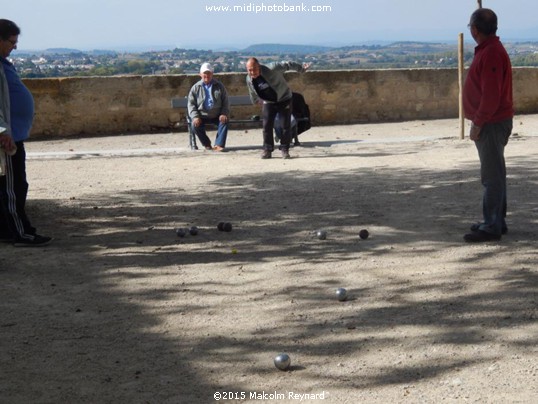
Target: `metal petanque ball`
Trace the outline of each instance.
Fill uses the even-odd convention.
[[[364,229],[361,229],[359,233],[359,237],[362,239],[367,239],[369,237],[369,233],[368,230]]]
[[[225,223],[224,223],[223,227],[223,231],[227,232],[231,232],[232,230],[232,224],[228,222],[227,222]]]
[[[327,237],[327,232],[324,230],[318,230],[316,233],[317,238],[321,240],[325,240]]]
[[[344,288],[338,288],[336,291],[336,295],[338,300],[341,301],[345,301],[347,298],[347,290]]]
[[[219,222],[217,226],[217,228],[219,231],[223,231],[223,229],[225,222]]]
[[[176,230],[176,234],[177,236],[182,238],[185,237],[186,233],[185,229],[181,228],[177,228]]]
[[[198,228],[195,226],[191,226],[189,230],[190,235],[193,235],[194,236],[198,234]]]
[[[291,361],[291,360],[288,354],[282,353],[281,353],[274,358],[274,365],[280,370],[286,370],[290,367]]]

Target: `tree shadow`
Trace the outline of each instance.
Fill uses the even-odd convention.
[[[10,383],[0,388],[16,401],[31,397],[34,402],[67,401],[120,402],[135,392],[139,402],[206,402],[216,389],[238,391],[250,388],[240,381],[219,383],[217,374],[236,367],[264,376],[274,371],[273,367],[255,360],[288,349],[296,351],[299,347],[323,363],[335,357],[363,357],[373,349],[388,350],[403,341],[395,329],[426,328],[430,331],[418,340],[425,346],[485,346],[495,340],[497,330],[535,325],[538,276],[533,270],[538,223],[535,216],[537,157],[529,156],[510,160],[509,177],[511,233],[491,248],[469,248],[445,264],[460,267],[458,279],[448,275],[435,276],[434,269],[424,269],[428,280],[421,285],[397,276],[382,281],[382,286],[350,287],[350,299],[339,307],[352,307],[332,319],[327,291],[339,286],[338,274],[317,275],[316,283],[310,283],[311,270],[293,262],[309,263],[313,268],[353,265],[359,260],[369,261],[388,258],[395,247],[402,256],[435,255],[441,249],[462,249],[462,236],[469,224],[469,211],[476,211],[480,190],[475,166],[460,166],[450,171],[364,168],[343,172],[290,172],[275,176],[249,173],[219,179],[218,199],[202,188],[190,191],[155,187],[114,194],[85,194],[67,202],[32,201],[32,216],[50,224],[49,229],[60,237],[47,249],[26,250],[0,249],[2,268],[0,339],[8,343],[0,358]],[[496,353],[487,352],[465,361],[460,358],[421,358],[411,363],[378,368],[375,376],[341,378],[328,374],[334,386],[362,388],[413,382],[492,360]],[[279,309],[259,308],[262,318],[253,318],[253,331],[242,332],[218,317],[224,313],[236,318],[255,315],[244,311],[244,300],[257,304],[283,299]],[[271,267],[281,261],[294,284],[271,290],[262,281],[272,278]],[[482,278],[496,286],[487,292],[467,290],[469,282]],[[199,235],[178,238],[173,229],[197,224]],[[512,268],[495,268],[493,253],[511,256]],[[517,341],[522,350],[538,344],[536,334]],[[224,219],[235,224],[232,233],[219,232],[215,225]],[[329,237],[323,243],[314,236],[315,229],[326,229]],[[360,228],[372,229],[370,238],[360,241],[357,235]],[[296,363],[293,368],[306,377],[309,365]],[[180,331],[181,327],[200,328],[200,335]],[[254,275],[240,277],[242,270],[253,267]],[[370,265],[365,276],[376,278],[375,269]],[[339,336],[329,343],[324,337],[328,332]],[[527,254],[518,256],[519,248],[528,248]],[[487,268],[479,268],[482,260],[489,260]],[[216,331],[208,335],[207,328],[213,324]],[[36,379],[46,380],[47,390]],[[221,274],[210,272],[214,266]]]

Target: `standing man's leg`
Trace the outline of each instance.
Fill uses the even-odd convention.
[[[24,144],[24,142],[16,142],[17,148],[17,152],[13,157],[14,173],[13,171],[14,179],[14,190],[16,198],[16,209],[19,217],[23,224],[24,230],[25,233],[33,235],[36,233],[36,229],[31,224],[25,210],[29,186],[27,181],[26,170],[26,154]]]
[[[278,111],[275,104],[271,103],[264,103],[262,111],[263,127],[263,151],[262,158],[270,158],[271,154],[274,150],[274,137],[273,139],[274,122],[276,115]]]
[[[479,140],[475,142],[479,155],[481,166],[481,180],[484,188],[483,199],[483,223],[479,225],[479,230],[499,237],[506,226],[505,218],[507,209],[507,197],[506,170],[504,154],[504,149],[512,130],[512,120],[508,120],[500,123],[490,124],[486,124],[482,129]]]
[[[35,235],[36,229],[30,223],[25,211],[25,207],[28,188],[28,183],[26,182],[25,163],[25,152],[23,142],[17,143],[17,152],[12,156],[6,156],[6,174],[0,177],[0,194],[2,234],[5,232],[15,243],[19,243],[23,245],[35,245],[48,243],[51,239]]]
[[[7,242],[12,242],[15,240],[16,236],[15,228],[12,223],[11,215],[9,207],[10,205],[10,201],[8,187],[8,183],[6,177],[8,173],[5,175],[0,176],[0,240]],[[8,162],[6,157],[6,172]]]

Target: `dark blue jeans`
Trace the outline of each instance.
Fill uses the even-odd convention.
[[[490,123],[483,126],[481,131],[479,140],[475,142],[478,151],[481,167],[481,181],[484,188],[483,197],[483,223],[481,223],[479,229],[496,235],[501,235],[502,228],[506,225],[505,219],[507,210],[507,195],[506,168],[504,154],[504,150],[512,130],[514,120],[510,119],[497,123]]]
[[[219,146],[224,148],[226,144],[228,128],[228,123],[221,123],[218,118],[207,118],[203,117],[201,126],[196,127],[192,124],[192,128],[194,132],[197,136],[204,147],[211,147],[211,142],[206,132],[205,125],[209,123],[213,124],[217,126],[217,132],[216,139],[214,145]]]
[[[264,103],[262,112],[263,118],[263,150],[274,151],[274,139],[273,134],[275,119],[278,115],[279,117],[280,125],[282,129],[280,143],[280,149],[287,150],[289,149],[291,140],[291,116],[292,112],[291,107],[291,97],[289,100],[277,103]]]

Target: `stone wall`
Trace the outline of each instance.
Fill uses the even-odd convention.
[[[32,136],[57,136],[144,133],[185,129],[176,124],[184,119],[185,111],[171,109],[171,98],[185,96],[194,82],[200,78],[195,75],[171,75],[167,76],[138,76],[38,79],[26,79],[25,83],[35,97],[36,113]],[[458,98],[459,90],[457,69],[403,69],[391,70],[312,71],[305,74],[287,73],[287,79],[292,89],[303,94],[310,107],[313,125],[325,125],[449,118],[456,118],[458,114]],[[517,114],[538,113],[538,68],[514,68],[514,94]],[[230,95],[246,95],[245,74],[229,73],[215,76],[225,84]],[[241,119],[260,113],[260,106],[233,107],[232,117]]]

